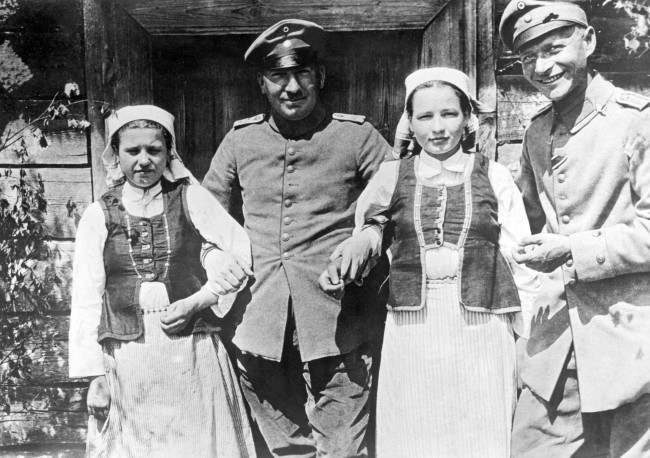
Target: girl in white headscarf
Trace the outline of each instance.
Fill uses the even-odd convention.
[[[103,155],[109,189],[102,197],[87,208],[80,221],[75,242],[69,347],[70,377],[91,377],[87,401],[90,416],[88,454],[94,456],[134,456],[249,457],[255,454],[245,408],[229,358],[217,334],[221,318],[228,312],[236,293],[224,294],[236,289],[251,272],[250,243],[246,233],[205,189],[200,187],[177,156],[172,115],[156,106],[140,105],[118,109],[107,121],[107,145]],[[231,263],[234,278],[228,284],[218,279],[207,280],[200,261],[201,244],[206,241],[220,248],[221,261]],[[103,421],[102,431],[97,431],[97,420]]]
[[[533,273],[512,261],[511,254],[519,239],[530,233],[522,199],[507,169],[474,151],[475,114],[479,104],[470,93],[467,75],[451,68],[425,68],[406,77],[406,109],[397,141],[414,139],[421,153],[399,154],[403,159],[385,162],[359,198],[356,211],[356,234],[335,251],[331,267],[321,276],[321,286],[330,292],[358,275],[369,254],[379,252],[382,227],[386,244],[391,243],[390,293],[378,385],[376,449],[378,457],[486,457],[505,458],[510,456],[510,434],[516,396],[515,332],[525,336],[521,311],[534,299],[538,282]]]

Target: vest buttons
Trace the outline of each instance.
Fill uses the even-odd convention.
[[[593,235],[591,236],[595,237],[599,237],[601,235],[601,231],[599,230],[597,230],[591,234]]]
[[[143,278],[147,281],[152,281],[156,279],[157,277],[157,275],[153,272],[146,272],[145,274],[144,272]]]
[[[284,252],[282,256],[285,260],[290,258],[291,256],[289,252]]]
[[[573,266],[573,261],[574,260],[570,259],[566,261],[566,266],[570,268],[571,267]]]
[[[289,173],[293,173],[295,171],[295,167],[293,165],[289,165],[288,167],[287,165],[287,172]]]
[[[142,233],[140,234],[142,238],[145,238],[149,236],[149,233],[146,231],[142,231],[144,232],[140,232]]]
[[[282,241],[286,241],[285,242],[289,240],[290,239],[290,235],[287,233],[283,233],[281,237]]]
[[[283,222],[286,226],[287,225],[291,224],[292,221],[290,217],[289,218],[288,216],[283,218]]]
[[[557,179],[559,183],[564,183],[566,179],[566,175],[563,173],[559,173]]]
[[[151,264],[153,261],[153,259],[151,258],[143,258],[142,261],[143,264]]]
[[[293,202],[292,201],[291,199],[285,199],[284,202],[284,206],[288,208],[289,207],[291,207]]]
[[[605,261],[605,257],[601,255],[598,255],[596,258],[597,263],[599,264],[603,264]]]
[[[149,244],[143,244],[141,247],[142,251],[143,251],[151,249],[151,245]]]
[[[570,217],[568,215],[564,215],[561,217],[561,221],[565,224],[568,224],[570,221]]]

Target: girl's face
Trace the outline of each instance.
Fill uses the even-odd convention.
[[[156,184],[161,178],[167,164],[168,150],[161,130],[154,128],[138,128],[125,129],[119,133],[119,148],[118,152],[120,167],[129,183],[136,187],[146,189]]]
[[[412,103],[413,113],[411,119],[411,128],[418,143],[427,154],[437,156],[455,152],[459,146],[461,138],[468,121],[462,111],[459,98],[452,88],[445,85],[428,87],[417,90],[413,95]]]

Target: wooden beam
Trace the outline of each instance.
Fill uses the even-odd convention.
[[[151,37],[113,0],[83,0],[85,44],[86,91],[89,99],[88,116],[91,126],[90,138],[91,146],[91,159],[93,175],[93,195],[96,200],[106,189],[104,168],[101,159],[101,154],[104,148],[104,118],[100,112],[101,102],[104,101],[116,107],[128,104],[145,103],[153,103],[152,67],[151,62]]]
[[[214,35],[258,33],[279,20],[290,18],[299,18],[314,21],[330,31],[398,30],[421,29],[440,11],[449,0],[340,0],[328,1],[306,0],[158,0],[154,3],[149,0],[118,0],[124,9],[152,35]]]

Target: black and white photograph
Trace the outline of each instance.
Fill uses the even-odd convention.
[[[17,458],[650,458],[650,0],[0,0],[0,457]]]

